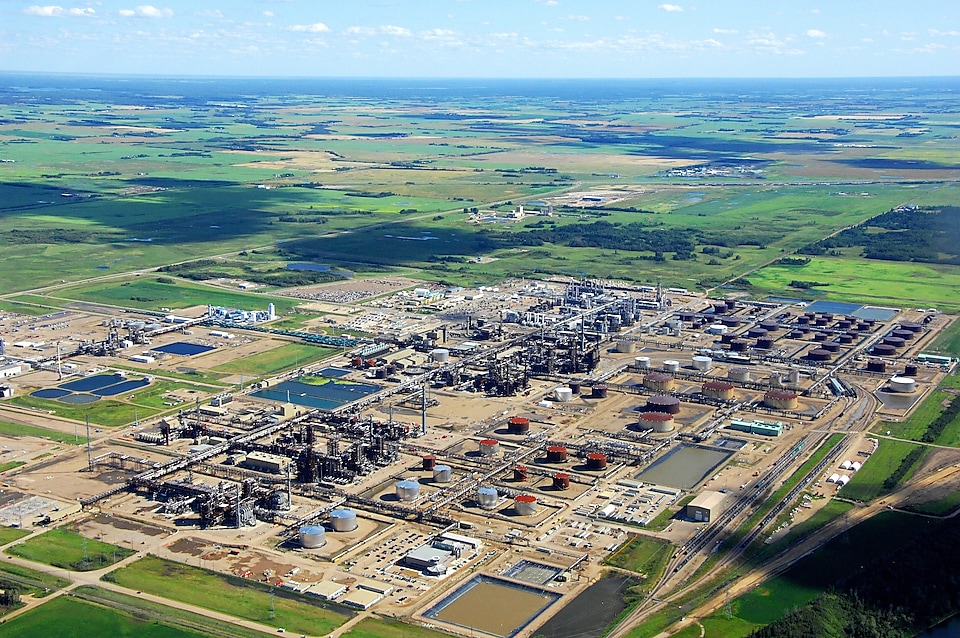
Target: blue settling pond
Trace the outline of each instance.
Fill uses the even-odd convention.
[[[286,402],[322,410],[331,410],[348,403],[361,399],[382,389],[382,386],[359,383],[338,383],[331,381],[318,385],[300,382],[295,381],[285,381],[273,387],[255,392],[252,396],[273,401]]]
[[[863,305],[847,303],[819,300],[810,304],[806,307],[806,311],[810,312],[835,314],[852,315],[861,309]]]
[[[193,356],[211,351],[213,347],[194,344],[186,342],[177,342],[154,348],[152,348],[153,351],[184,356]]]

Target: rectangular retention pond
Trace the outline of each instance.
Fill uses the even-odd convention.
[[[251,396],[269,400],[287,402],[311,408],[326,410],[332,410],[342,405],[365,397],[382,389],[379,385],[349,382],[321,377],[302,377],[294,381],[285,381],[273,387],[255,392]],[[305,382],[299,379],[305,379],[310,382]]]
[[[444,598],[427,612],[424,616],[461,627],[504,638],[510,638],[518,633],[551,604],[561,597],[559,593],[507,581],[484,575],[476,575]]]
[[[690,489],[698,484],[735,453],[734,451],[687,445],[680,445],[669,452],[635,476],[636,480],[683,489]]]

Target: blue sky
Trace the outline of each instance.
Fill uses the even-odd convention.
[[[432,77],[818,77],[960,75],[960,2],[956,0],[707,0],[666,2],[634,0],[157,0],[157,4],[137,4],[138,0],[65,1],[61,4],[34,4],[12,0],[0,0],[0,70],[19,71],[185,75]]]

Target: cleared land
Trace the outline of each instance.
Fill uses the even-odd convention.
[[[75,445],[81,445],[85,444],[87,440],[85,436],[73,435],[41,427],[20,424],[4,421],[0,421],[0,434],[3,434],[16,437],[28,436],[47,439],[61,443],[65,443]]]
[[[242,374],[256,376],[268,376],[286,370],[305,366],[339,352],[338,350],[320,347],[307,344],[288,343],[262,353],[245,357],[216,366],[214,370],[218,372],[234,374]]]

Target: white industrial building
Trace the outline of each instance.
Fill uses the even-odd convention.
[[[719,512],[719,506],[725,496],[723,493],[715,491],[705,491],[700,494],[686,506],[687,518],[699,522],[710,522]]]
[[[22,364],[6,364],[4,365],[0,365],[0,378],[5,378],[15,376],[21,374],[22,370]]]

